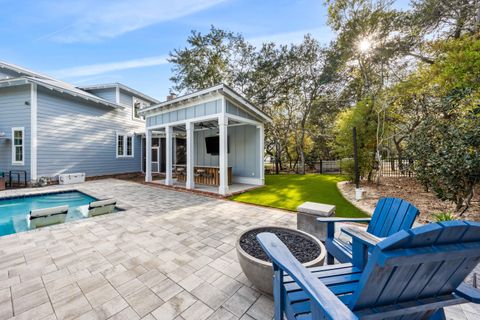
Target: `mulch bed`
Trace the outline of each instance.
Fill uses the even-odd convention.
[[[243,250],[250,255],[256,258],[268,262],[272,262],[265,253],[256,238],[256,235],[262,232],[270,232],[275,234],[287,247],[294,256],[298,260],[302,263],[307,263],[317,258],[321,253],[321,249],[318,244],[298,233],[276,228],[263,228],[259,229],[255,229],[242,235],[240,241],[240,245]]]
[[[425,191],[424,187],[417,182],[414,178],[403,178],[383,177],[379,186],[372,182],[362,181],[361,186],[366,192],[365,199],[358,202],[354,200],[354,184],[350,183],[342,183],[338,185],[340,191],[350,202],[364,210],[372,213],[379,198],[384,197],[393,197],[402,198],[414,204],[420,211],[419,223],[433,222],[432,214],[442,212],[454,212],[456,206],[451,202],[439,200],[433,193]],[[478,191],[472,201],[471,207],[458,219],[480,221],[480,194]]]

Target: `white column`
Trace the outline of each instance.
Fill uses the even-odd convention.
[[[169,126],[168,125],[165,129],[166,133],[166,173],[165,184],[168,185],[173,185],[172,172],[172,144],[173,128]]]
[[[262,186],[264,183],[264,175],[265,171],[264,164],[264,126],[263,124],[259,126],[258,125],[259,133],[259,162],[260,160],[259,169],[260,167],[259,177],[262,181]]]
[[[31,174],[30,180],[35,183],[37,179],[37,84],[31,84],[31,97],[30,101],[31,113],[31,151],[30,149],[31,155],[31,164],[30,176]]]
[[[145,177],[145,181],[147,182],[151,182],[152,180],[152,167],[151,169],[152,161],[152,134],[151,130],[146,129],[146,144],[145,146],[146,150],[146,154],[145,167],[146,165],[145,172],[146,170]]]
[[[194,160],[195,156],[194,151],[194,123],[190,122],[186,122],[186,144],[187,142],[186,151],[186,159],[187,157],[186,166],[186,189],[195,189],[194,176]]]
[[[222,195],[227,195],[229,191],[228,180],[228,119],[226,115],[222,115],[218,117],[219,135],[219,160],[220,180],[219,193]]]
[[[177,148],[177,140],[176,136],[173,136],[173,164],[175,168],[177,164],[177,156],[176,152]]]

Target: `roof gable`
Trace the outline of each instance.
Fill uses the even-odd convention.
[[[26,68],[13,64],[5,62],[6,61],[0,61],[0,70],[3,69],[8,70],[16,74],[15,78],[20,77],[26,76],[29,77],[46,79],[58,81],[51,77],[41,73],[35,72]]]
[[[86,100],[92,102],[108,106],[114,108],[124,108],[116,101],[110,101],[87,91],[90,88],[99,88],[97,89],[114,87],[128,92],[152,103],[159,103],[159,101],[138,91],[119,83],[93,86],[87,87],[77,87],[69,83],[62,81],[41,73],[35,72],[25,68],[9,63],[0,60],[0,74],[3,69],[8,76],[3,79],[0,76],[0,87],[12,86],[30,83],[35,83],[40,86]]]
[[[119,83],[111,83],[107,84],[101,84],[85,86],[77,87],[80,89],[88,91],[92,91],[106,89],[119,89],[127,92],[131,94],[136,97],[137,97],[147,101],[145,102],[150,102],[156,104],[160,103],[160,101],[143,93],[136,90],[123,84]]]
[[[271,118],[234,90],[224,84],[218,85],[192,93],[181,96],[143,109],[141,112],[145,114],[156,112],[165,112],[169,110],[173,110],[178,108],[182,108],[186,105],[194,104],[197,101],[211,96],[212,98],[217,95],[222,96],[228,99],[237,106],[239,106],[250,114],[251,114],[265,122],[272,122]]]

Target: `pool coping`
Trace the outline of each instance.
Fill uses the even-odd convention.
[[[100,199],[85,192],[77,189],[69,189],[67,190],[48,191],[42,192],[35,192],[17,195],[0,196],[0,201],[6,200],[19,199],[29,197],[34,197],[48,195],[59,194],[75,192],[79,192],[96,200],[94,201],[99,201]]]

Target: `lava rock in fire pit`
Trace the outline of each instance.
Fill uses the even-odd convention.
[[[298,260],[302,263],[306,263],[313,260],[319,256],[321,252],[321,250],[317,243],[297,232],[293,232],[287,229],[260,228],[252,230],[242,235],[240,239],[240,246],[250,255],[256,258],[270,263],[271,261],[260,245],[256,237],[259,233],[266,232],[270,232],[275,234],[287,247],[294,256]]]

